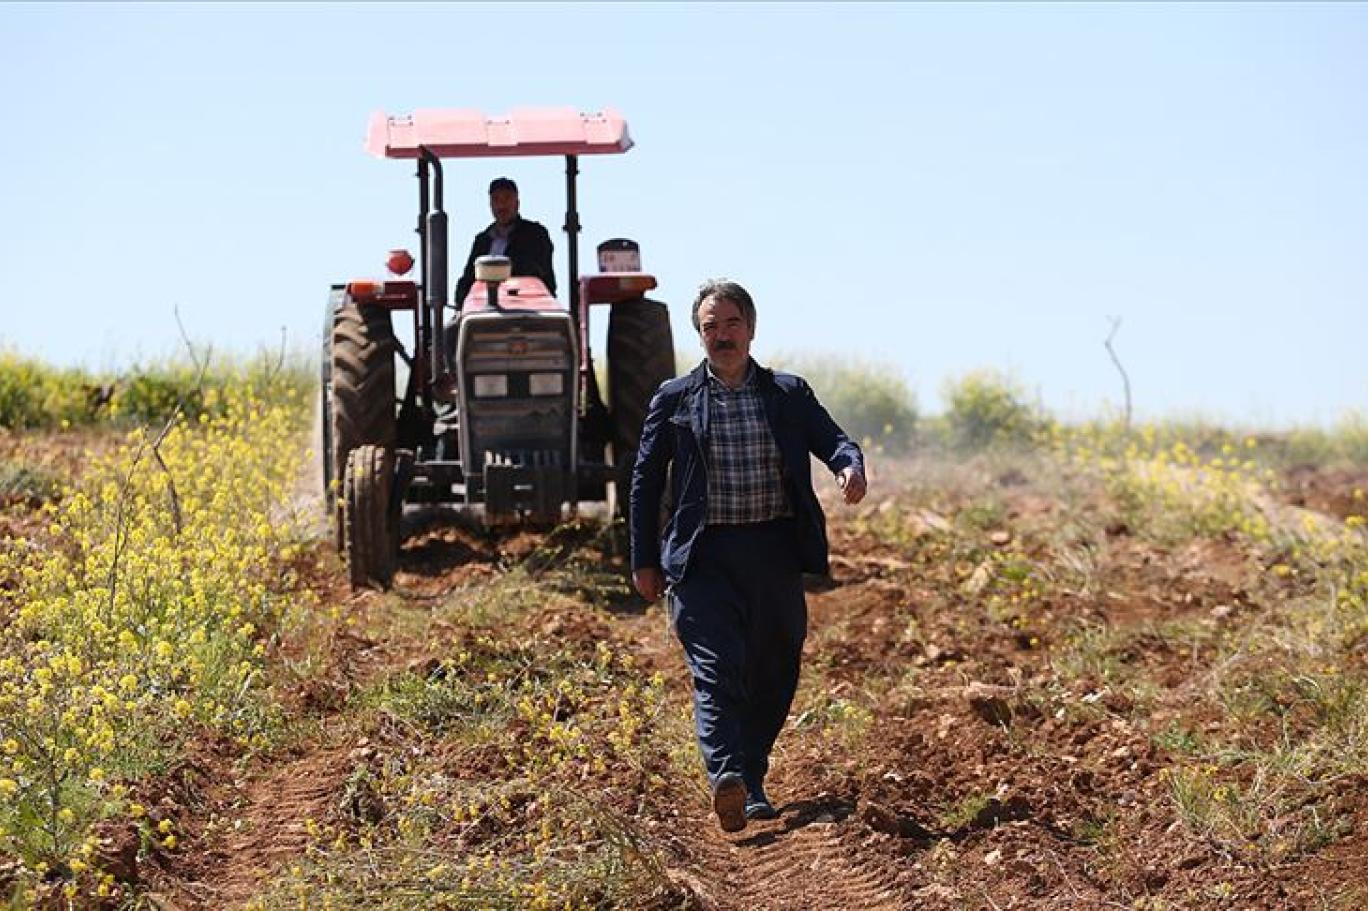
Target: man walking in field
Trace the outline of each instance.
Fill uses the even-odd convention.
[[[644,424],[632,481],[630,512],[634,582],[642,596],[653,602],[669,589],[673,622],[693,678],[696,733],[713,794],[713,808],[724,831],[740,831],[748,820],[778,816],[763,789],[771,750],[786,718],[797,686],[807,615],[801,574],[829,572],[824,515],[812,488],[810,454],[818,457],[834,474],[848,504],[860,502],[866,491],[863,453],[831,418],[802,377],[766,370],[750,358],[757,313],[748,291],[732,281],[713,280],[700,288],[691,315],[707,359],[688,375],[664,383],[653,398]],[[670,515],[662,534],[659,519],[668,476]]]

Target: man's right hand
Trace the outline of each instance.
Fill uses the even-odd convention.
[[[634,569],[633,577],[636,590],[649,602],[655,602],[664,594],[666,586],[663,572],[657,568]]]

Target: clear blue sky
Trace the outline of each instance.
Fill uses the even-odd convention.
[[[584,159],[581,191],[585,249],[607,236],[634,236],[672,303],[679,347],[695,349],[686,304],[703,277],[728,274],[752,288],[761,313],[756,353],[820,351],[882,360],[907,376],[925,409],[936,410],[942,380],[980,366],[1010,369],[1051,408],[1084,416],[1120,399],[1120,384],[1102,346],[1111,314],[1124,318],[1118,341],[1143,413],[1215,416],[1258,423],[1329,422],[1368,399],[1368,6],[1347,4],[794,6],[72,5],[0,5],[0,271],[7,285],[0,344],[56,362],[109,367],[176,349],[175,306],[194,337],[244,351],[288,337],[300,346],[316,343],[330,281],[381,273],[384,250],[411,243],[416,194],[409,164],[371,159],[360,147],[369,112],[453,105],[495,112],[536,103],[622,110],[638,143],[628,156]],[[524,213],[549,225],[562,251],[562,165],[551,158],[451,164],[447,182],[456,260],[488,217],[484,186],[497,171],[520,180]]]

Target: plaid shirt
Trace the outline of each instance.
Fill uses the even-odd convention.
[[[722,525],[756,523],[794,515],[783,486],[781,457],[768,423],[752,363],[741,386],[736,389],[729,388],[708,369],[709,422],[706,525]]]

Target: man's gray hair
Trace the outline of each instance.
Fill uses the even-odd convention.
[[[696,331],[701,331],[699,317],[699,309],[707,299],[714,298],[719,301],[726,300],[734,304],[740,311],[749,328],[754,331],[756,323],[756,310],[750,294],[738,283],[725,279],[709,279],[700,287],[692,307],[692,323]]]

